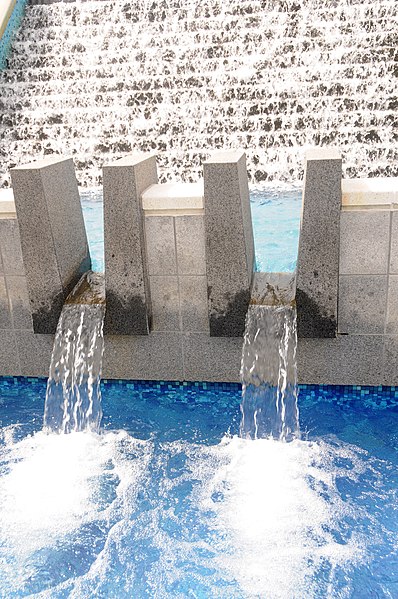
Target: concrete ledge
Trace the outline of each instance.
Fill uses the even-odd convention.
[[[203,181],[198,183],[177,183],[155,184],[150,186],[142,195],[142,205],[146,216],[159,215],[174,215],[172,216],[203,214],[204,202],[204,196]]]
[[[362,179],[342,179],[342,208],[344,211],[353,210],[363,210],[398,209],[398,178],[366,178]]]
[[[10,187],[9,189],[0,189],[0,219],[11,218],[16,218],[16,211],[13,191]]]

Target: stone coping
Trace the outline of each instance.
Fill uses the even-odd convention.
[[[13,191],[10,187],[9,189],[0,189],[0,219],[16,218],[16,212]]]
[[[188,215],[203,214],[204,210],[204,190],[203,181],[196,183],[176,183],[154,184],[147,188],[142,195],[142,203],[146,216],[169,215]]]
[[[398,177],[384,178],[342,179],[342,210],[374,210],[376,209],[398,210]]]

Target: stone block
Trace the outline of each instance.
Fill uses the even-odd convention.
[[[387,313],[385,333],[388,335],[398,335],[398,275],[390,275],[388,279],[388,292]]]
[[[176,247],[173,216],[147,216],[145,219],[145,229],[148,269],[150,275],[177,275],[177,270]]]
[[[4,330],[0,329],[0,376],[17,376],[21,375],[20,363],[18,353],[14,332],[10,330]]]
[[[205,238],[204,217],[200,215],[196,216],[189,215],[187,216],[180,216],[175,218],[176,240],[178,271],[179,275],[206,275]]]
[[[183,333],[184,376],[184,380],[193,381],[207,381],[240,382],[240,371],[242,348],[242,338],[234,337],[229,338],[223,337],[215,338],[206,333],[195,332]]]
[[[25,266],[34,330],[38,333],[51,333],[55,331],[64,300],[84,272],[90,268],[91,264],[76,178],[72,159],[65,159],[58,157],[50,157],[43,160],[10,169],[20,232],[23,261]]]
[[[7,276],[6,280],[14,330],[22,329],[33,330],[33,326],[26,280],[26,276]]]
[[[256,272],[254,273],[250,304],[265,305],[280,305],[289,304],[294,301],[296,292],[296,278],[294,273],[268,273]]]
[[[0,329],[10,330],[13,328],[11,319],[11,315],[6,284],[5,278],[2,276],[0,276]]]
[[[302,338],[298,340],[297,360],[298,370],[298,381],[302,384],[349,385],[378,385],[382,383],[383,375],[383,335],[338,335],[333,339],[320,339]]]
[[[390,233],[390,211],[367,211],[342,211],[340,219],[340,260],[339,271],[341,275],[346,274],[387,274],[388,270],[389,243]]]
[[[179,301],[178,280],[177,276],[150,276],[150,284],[152,307],[152,331],[180,331],[180,316]]]
[[[207,297],[207,280],[205,276],[180,276],[179,281],[180,303],[182,327],[182,331],[202,331],[209,332],[208,310]]]
[[[216,153],[210,160],[204,163],[205,236],[206,252],[206,268],[208,280],[208,299],[210,335],[218,337],[242,336],[244,330],[245,318],[250,298],[250,292],[254,262],[254,247],[245,153],[241,152]]]
[[[157,183],[156,157],[146,154],[132,154],[103,167],[104,215],[105,265],[105,279],[107,306],[104,327],[105,333],[110,334],[148,335],[151,321],[151,305],[145,243],[144,220],[141,198],[143,191],[151,185]]]
[[[103,378],[114,378],[152,380],[183,380],[182,342],[180,333],[174,333],[152,333],[148,336],[114,336],[110,335],[105,337],[105,347],[103,365]]]
[[[22,255],[21,243],[17,219],[0,219],[0,251],[2,258],[3,272],[8,275],[25,275],[25,272]]]
[[[385,325],[386,315],[387,293],[387,276],[379,275],[343,275],[340,277],[339,292],[339,333],[360,335],[373,334],[383,334]]]
[[[297,293],[296,291],[298,333],[298,337],[335,337],[337,330],[337,302],[338,290],[340,222],[342,165],[341,156],[337,150],[319,148],[307,152],[304,181],[303,206],[297,266]]]
[[[52,352],[54,340],[54,336],[50,335],[36,334],[31,331],[19,330],[21,331],[15,331],[15,335],[21,367],[21,376],[27,376],[48,377]]]
[[[390,269],[390,273],[394,274],[398,274],[398,211],[392,211],[391,236],[390,261],[389,267]]]

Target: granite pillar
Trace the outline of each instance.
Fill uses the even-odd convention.
[[[108,334],[133,335],[148,335],[151,321],[151,307],[144,232],[144,218],[141,199],[142,193],[151,185],[157,183],[156,156],[147,154],[132,154],[103,167],[104,219],[106,310],[104,332]]]
[[[76,177],[72,159],[66,159],[56,156],[11,169],[11,174],[21,242],[22,251],[33,323],[34,333],[54,333],[64,301],[84,272],[90,269],[91,263]]]
[[[339,268],[339,252],[342,164],[340,152],[334,149],[318,148],[307,152],[304,182],[303,206],[297,268],[297,289],[296,293],[298,337],[321,338],[335,337],[337,332],[337,315]]]
[[[204,165],[205,236],[206,250],[206,263],[210,335],[217,337],[231,337],[242,336],[244,332],[245,317],[250,299],[250,293],[254,261],[254,247],[245,153],[238,151],[216,153]]]

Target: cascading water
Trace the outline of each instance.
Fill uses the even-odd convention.
[[[240,436],[248,439],[269,438],[285,441],[289,441],[299,437],[299,423],[298,419],[296,349],[297,345],[296,308],[291,305],[250,305],[247,313],[241,366],[242,395]]]
[[[93,288],[101,285],[101,275],[90,273],[88,277],[89,293],[84,297],[79,290],[82,286],[81,280],[65,304],[61,313],[56,332],[47,387],[44,415],[44,430],[49,432],[66,433],[88,430],[98,432],[102,415],[101,402],[100,382],[103,348],[103,322],[105,311],[104,302],[100,296],[93,295]]]
[[[99,0],[80,2],[60,2],[28,6],[26,17],[13,45],[8,68],[0,76],[0,184],[9,185],[8,168],[46,154],[67,153],[74,156],[80,185],[99,184],[101,164],[133,150],[158,152],[162,181],[167,177],[196,178],[201,172],[201,159],[208,150],[223,148],[246,148],[251,181],[300,179],[302,150],[307,145],[337,145],[343,150],[345,176],[398,176],[396,115],[397,39],[397,0],[376,0],[370,3],[356,0],[194,0]]]

